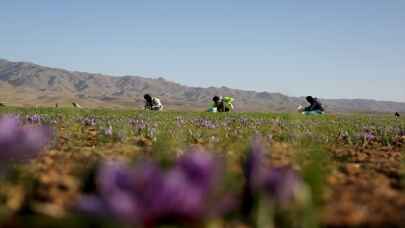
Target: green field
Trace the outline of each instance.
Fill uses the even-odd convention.
[[[156,112],[128,110],[48,108],[0,108],[0,115],[18,114],[25,124],[46,125],[53,129],[52,140],[37,157],[27,162],[7,162],[7,170],[3,169],[0,190],[0,221],[8,227],[115,227],[119,225],[125,227],[160,227],[170,223],[170,227],[274,227],[371,226],[380,227],[384,226],[405,227],[405,151],[405,118],[399,119],[389,115],[366,115],[358,114],[314,116],[303,116],[299,114],[236,113]],[[83,195],[97,194],[97,170],[106,160],[127,163],[132,167],[145,161],[155,161],[166,173],[174,167],[176,159],[181,158],[188,151],[204,151],[213,155],[220,163],[222,178],[216,185],[215,197],[206,207],[203,219],[172,221],[169,215],[157,223],[124,221],[107,209],[103,216],[91,216],[76,209]],[[243,164],[254,146],[253,138],[257,139],[264,152],[262,162],[265,169],[270,170],[279,167],[287,167],[295,172],[302,183],[287,204],[279,205],[274,194],[255,192],[250,212],[246,213],[242,208],[245,182]],[[226,210],[213,214],[206,212],[215,210],[222,200],[230,198],[233,203]],[[36,114],[40,116],[40,120],[30,124],[30,117]],[[181,196],[182,192],[174,192],[173,197]]]

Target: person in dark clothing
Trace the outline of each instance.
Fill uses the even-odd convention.
[[[145,103],[145,110],[160,111],[164,110],[163,109],[163,106],[160,100],[161,99],[159,99],[148,94],[146,94],[144,95]]]
[[[310,105],[305,108],[304,109],[304,113],[312,114],[313,113],[322,114],[324,112],[324,108],[323,108],[321,103],[318,100],[318,99],[311,96],[307,96],[306,99],[307,101]]]
[[[233,104],[234,98],[228,96],[224,97],[214,96],[213,99],[214,104],[213,102],[212,108],[217,108],[215,109],[219,112],[231,112],[234,108]]]
[[[214,107],[217,108],[218,112],[225,112],[226,110],[225,111],[225,106],[223,102],[221,101],[220,97],[216,96],[214,98],[213,96]]]
[[[401,115],[397,112],[396,111],[395,115],[398,119],[400,116]]]

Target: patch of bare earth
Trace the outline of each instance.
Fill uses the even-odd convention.
[[[337,162],[337,168],[334,172],[330,174],[327,181],[330,189],[330,191],[325,197],[326,202],[323,217],[323,223],[328,226],[333,227],[351,226],[382,227],[405,227],[405,189],[401,181],[403,181],[403,163],[404,156],[401,147],[383,147],[375,145],[370,145],[357,148],[344,147],[332,149],[333,155]]]

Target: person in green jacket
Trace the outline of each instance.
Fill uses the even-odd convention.
[[[228,96],[222,97],[217,96],[213,97],[213,102],[214,102],[212,106],[209,110],[211,112],[231,112],[234,108],[233,104],[234,100],[234,98]]]

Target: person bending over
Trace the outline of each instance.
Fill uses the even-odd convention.
[[[303,114],[308,115],[319,115],[324,113],[324,108],[323,108],[321,103],[318,100],[318,99],[311,96],[307,96],[306,99],[306,100],[309,104],[310,105],[306,107],[301,110],[301,108],[298,109],[301,111],[303,111]]]
[[[214,102],[210,110],[213,110],[213,112],[217,111],[218,112],[231,112],[234,108],[233,104],[234,100],[234,98],[228,96],[222,97],[217,96],[213,97],[213,102]]]
[[[159,99],[148,94],[146,94],[144,95],[145,103],[145,110],[160,111],[164,110],[163,109],[163,106],[160,100],[161,99]]]

